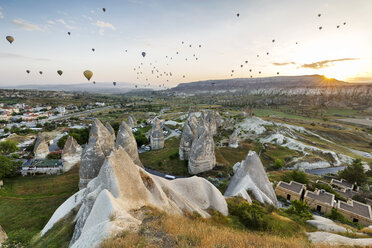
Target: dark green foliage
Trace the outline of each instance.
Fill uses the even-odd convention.
[[[361,225],[357,223],[355,223],[347,219],[343,214],[339,212],[335,209],[332,209],[330,214],[327,214],[326,217],[336,221],[342,222],[341,223],[356,227],[356,228],[360,229],[361,227]]]
[[[339,174],[340,178],[346,179],[348,181],[352,183],[355,183],[360,186],[361,185],[367,181],[367,176],[364,172],[364,169],[362,164],[361,159],[355,159],[352,164],[352,165],[347,166],[344,170],[340,171]]]
[[[179,155],[179,153],[180,152],[176,151],[175,152],[169,155],[169,159],[172,160],[178,159]]]
[[[4,155],[0,155],[0,179],[2,179],[6,177],[10,177],[16,175],[17,171],[17,168],[22,165],[22,162],[20,161],[14,161],[10,158]]]
[[[319,183],[313,183],[310,188],[309,186],[308,189],[313,191],[317,188],[318,189],[324,189],[326,191],[335,195],[336,200],[340,200],[345,201],[347,200],[340,194],[333,189],[329,184]]]
[[[354,195],[352,198],[353,200],[367,204],[365,203],[367,203],[365,198],[363,196],[359,195]]]
[[[293,200],[295,201],[291,201],[291,207],[284,211],[288,214],[298,222],[302,222],[303,223],[307,220],[312,219],[312,215],[310,211],[310,208],[305,202],[297,200]]]
[[[134,134],[135,140],[136,138],[137,146],[139,146],[143,145],[148,144],[149,141],[148,140],[145,135],[145,134],[140,131],[136,131]]]
[[[69,135],[71,136],[76,140],[79,145],[82,145],[88,143],[89,135],[90,128],[86,128],[84,129],[72,129],[69,131]]]
[[[121,124],[118,122],[112,122],[114,123],[110,123],[110,124],[114,130],[115,131],[115,135],[117,135],[119,129]]]
[[[280,159],[275,159],[273,166],[275,169],[281,169],[284,165],[284,161]]]
[[[8,140],[0,142],[0,154],[7,155],[14,152],[18,150],[17,143],[17,142],[11,140]]]
[[[293,170],[290,172],[286,173],[281,176],[281,180],[289,183],[289,182],[293,180],[294,181],[299,182],[297,183],[308,184],[309,182],[309,180],[307,175],[305,172],[297,170]]]
[[[49,153],[47,156],[48,159],[52,160],[57,159],[61,159],[61,154],[59,153]]]
[[[58,140],[57,145],[60,149],[63,149],[66,142],[68,138],[68,135],[66,135],[62,137]]]

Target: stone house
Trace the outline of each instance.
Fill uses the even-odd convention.
[[[354,189],[354,185],[351,183],[350,183],[344,179],[338,180],[336,179],[332,179],[330,184],[334,187],[339,189],[343,191],[352,190]],[[359,189],[359,187],[355,188],[356,191],[360,190]]]
[[[372,219],[371,206],[363,203],[352,200],[350,200],[347,202],[339,201],[337,205],[337,210],[345,216],[346,218],[355,223],[358,223],[367,226],[372,225]]]
[[[331,212],[331,211],[334,206],[335,198],[334,194],[329,193],[322,189],[321,190],[317,189],[313,192],[308,190],[306,191],[304,196],[304,200],[310,207],[311,208],[321,213],[327,214]]]
[[[276,195],[281,196],[288,200],[288,201],[295,200],[299,200],[303,198],[303,194],[306,189],[305,185],[299,183],[294,181],[289,182],[291,183],[285,183],[287,182],[280,181],[276,187],[275,191]]]

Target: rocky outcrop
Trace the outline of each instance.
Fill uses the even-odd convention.
[[[338,247],[371,247],[372,245],[372,238],[350,238],[337,234],[326,232],[316,231],[318,232],[308,232],[307,234],[310,241],[316,245],[320,245],[325,247],[329,247],[333,246]]]
[[[128,124],[127,124],[123,121],[120,127],[118,132],[116,141],[115,146],[118,150],[121,146],[126,151],[131,158],[135,164],[143,168],[143,166],[139,158],[137,147],[137,144],[131,129]]]
[[[190,112],[189,112],[187,120],[185,122],[183,132],[181,138],[179,150],[179,154],[180,160],[189,160],[189,156],[192,144],[193,141],[197,131],[198,123],[198,122],[197,118],[194,113]]]
[[[207,210],[212,209],[218,211],[224,215],[228,214],[226,201],[219,191],[208,181],[199,177],[183,178],[170,181],[154,175],[149,174],[143,169],[136,165],[122,147],[114,149],[110,156],[106,158],[97,177],[90,181],[86,189],[80,191],[70,198],[55,212],[42,233],[46,233],[58,220],[64,217],[69,210],[81,203],[76,219],[75,229],[69,247],[98,247],[103,240],[124,231],[136,231],[142,221],[138,210],[145,206],[151,206],[170,214],[181,215],[185,212],[195,212],[204,217],[209,217]]]
[[[62,162],[63,166],[62,170],[65,172],[69,171],[73,166],[80,162],[82,153],[82,149],[81,147],[72,136],[69,136],[66,142],[62,151]]]
[[[88,144],[86,146],[83,151],[80,167],[79,174],[80,177],[79,186],[80,189],[85,188],[89,181],[97,176],[106,156],[109,155],[114,146],[114,141],[113,137],[109,131],[98,119],[95,118],[90,131]]]
[[[152,128],[150,132],[150,145],[152,150],[158,150],[164,148],[164,137],[163,130],[161,124],[161,122],[156,116],[154,120],[153,119],[153,124]]]
[[[268,178],[263,165],[260,159],[254,150],[249,152],[245,160],[234,165],[234,175],[231,180],[226,190],[224,195],[227,197],[234,196],[241,196],[247,200],[247,201],[252,202],[252,198],[262,203],[273,204],[271,205],[277,206],[277,199],[273,187]]]
[[[212,170],[216,163],[215,155],[214,150],[214,143],[213,138],[207,123],[206,125],[201,118],[197,132],[192,143],[189,158],[188,169],[190,174],[197,174],[205,171]]]
[[[200,118],[202,119],[209,129],[210,134],[213,136],[217,134],[217,130],[221,125],[222,120],[218,112],[209,110],[210,111],[203,111],[201,116]]]
[[[113,137],[114,141],[116,139],[115,134],[115,132],[113,128],[112,127],[109,122],[106,122],[105,126],[109,132],[110,132]]]
[[[128,127],[129,125],[132,129],[133,128],[137,126],[137,122],[134,116],[133,115],[129,115],[127,121]]]
[[[39,132],[37,136],[37,138],[34,147],[34,151],[33,149],[35,159],[45,159],[49,153],[49,148],[47,143],[45,139],[42,134],[42,133]]]
[[[234,131],[229,138],[229,147],[236,148],[238,148],[239,144],[239,140],[238,136],[240,131],[240,129],[235,129]]]
[[[5,242],[8,237],[7,236],[7,235],[1,226],[0,227],[0,247],[2,247],[2,243]]]

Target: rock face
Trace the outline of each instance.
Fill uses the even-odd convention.
[[[206,124],[209,129],[210,134],[213,136],[217,134],[217,130],[220,125],[221,127],[221,118],[218,112],[214,111],[204,111],[206,112],[202,112],[201,119],[204,119],[204,123]]]
[[[150,145],[152,150],[158,150],[164,148],[164,137],[163,130],[161,126],[161,121],[157,118],[155,117],[152,128],[150,132]]]
[[[0,227],[0,248],[2,245],[1,244],[6,241],[7,237],[8,239],[7,235],[1,226]]]
[[[229,138],[229,147],[236,148],[239,146],[239,140],[238,135],[240,131],[240,129],[235,129],[231,136]]]
[[[136,230],[141,223],[141,219],[133,211],[145,206],[151,206],[164,211],[170,214],[182,215],[183,211],[196,212],[205,217],[209,217],[207,210],[212,209],[220,212],[224,215],[228,214],[227,204],[224,198],[218,190],[209,182],[202,178],[196,177],[177,179],[170,181],[154,175],[149,174],[143,169],[136,165],[124,149],[121,147],[112,151],[111,155],[106,158],[97,177],[90,181],[86,189],[80,191],[66,201],[61,207],[56,210],[51,219],[43,230],[42,234],[55,223],[62,218],[75,206],[81,203],[81,206],[76,217],[76,223],[74,233],[69,246],[75,248],[98,247],[104,239],[117,234],[123,231],[131,231]]]
[[[320,244],[326,247],[329,246],[340,246],[361,247],[371,247],[372,245],[372,238],[350,238],[336,234],[333,233],[317,231],[318,232],[311,232],[307,233],[309,240],[316,245],[320,245]]]
[[[121,146],[126,151],[131,158],[135,164],[143,168],[143,166],[139,158],[137,147],[137,144],[132,132],[132,129],[123,121],[120,127],[118,132],[116,141],[115,146],[118,150]]]
[[[201,118],[197,132],[192,143],[191,149],[189,157],[188,169],[190,174],[196,174],[213,169],[216,163],[215,155],[214,150],[214,141],[209,129],[208,124],[204,123]]]
[[[81,147],[72,136],[69,136],[64,146],[62,153],[62,162],[63,166],[62,170],[65,172],[69,171],[73,166],[80,162],[82,153],[82,149]]]
[[[227,197],[240,195],[248,201],[252,202],[251,195],[256,200],[262,203],[267,203],[272,205],[277,206],[277,199],[273,188],[268,178],[262,163],[256,152],[250,150],[246,158],[246,159],[241,162],[234,165],[234,175],[232,178],[224,195]]]
[[[88,144],[86,146],[83,151],[79,173],[80,178],[79,187],[80,189],[85,188],[89,181],[97,176],[106,156],[109,155],[114,146],[114,141],[113,137],[110,132],[98,119],[95,118],[90,131]]]
[[[115,136],[115,132],[113,128],[112,127],[109,122],[106,122],[105,126],[109,132],[110,132],[113,137],[114,141],[116,137]]]
[[[313,218],[315,218],[311,220],[307,220],[306,222],[316,227],[318,230],[330,232],[336,232],[343,233],[348,232],[348,229],[347,229],[343,226],[338,225],[333,221],[327,218],[315,215],[313,215]]]
[[[189,156],[192,144],[193,141],[197,131],[198,122],[197,118],[194,113],[190,112],[189,112],[187,120],[185,122],[183,132],[181,138],[179,150],[179,156],[181,160],[189,160]]]
[[[41,133],[39,132],[37,136],[37,137],[34,148],[33,153],[34,151],[35,159],[45,159],[49,153],[49,148],[47,143]]]
[[[128,117],[127,124],[132,128],[136,127],[137,126],[137,122],[134,116],[133,115],[129,115]]]

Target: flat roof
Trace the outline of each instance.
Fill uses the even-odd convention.
[[[291,183],[285,183],[287,182],[280,181],[278,185],[278,187],[280,187],[296,193],[300,194],[302,190],[303,190],[305,186],[304,185],[294,181],[289,182]]]

